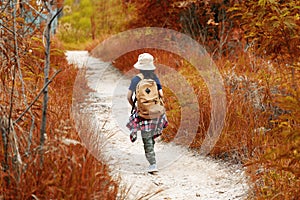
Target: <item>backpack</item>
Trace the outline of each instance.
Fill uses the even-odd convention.
[[[142,75],[141,73],[137,75],[141,80],[137,85],[136,88],[136,94],[135,92],[136,97],[135,101],[137,101],[137,111],[139,116],[145,119],[152,119],[160,117],[161,115],[165,113],[164,103],[163,102],[159,95],[156,81],[151,79],[144,79],[143,73]]]

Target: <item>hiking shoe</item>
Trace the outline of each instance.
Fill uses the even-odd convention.
[[[149,166],[147,171],[150,173],[154,172],[158,172],[157,165],[155,164],[153,164]]]

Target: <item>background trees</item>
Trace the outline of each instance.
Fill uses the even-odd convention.
[[[232,22],[228,17],[226,10],[234,3],[226,0],[207,1],[209,0],[189,1],[170,0],[158,1],[150,1],[142,2],[133,0],[129,2],[136,7],[135,18],[129,22],[128,28],[132,28],[149,26],[170,28],[187,34],[204,46],[211,53],[225,54],[230,53],[235,45],[233,44],[240,41],[233,41],[234,35],[231,33],[234,27]],[[228,44],[230,40],[231,44]]]
[[[77,47],[83,43],[94,43],[93,40],[101,40],[110,35],[124,30],[125,25],[131,18],[131,12],[133,11],[133,7],[131,5],[123,6],[121,0],[109,0],[105,1],[89,0],[81,0],[79,1],[69,0],[64,2],[63,16],[60,21],[60,29],[59,36],[63,42],[71,48],[74,48],[71,45],[75,43]]]
[[[253,47],[253,52],[258,56],[263,56],[264,58],[272,60],[273,62],[280,63],[284,69],[286,67],[290,68],[293,80],[294,78],[295,68],[299,68],[300,40],[299,32],[300,30],[300,4],[296,1],[281,1],[263,0],[258,2],[252,1],[246,1],[241,4],[234,4],[236,5],[228,10],[231,11],[232,17],[236,22],[240,24],[240,28],[244,32],[244,36],[247,40],[249,46]]]

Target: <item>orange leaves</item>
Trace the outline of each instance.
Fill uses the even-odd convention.
[[[299,58],[300,52],[293,44],[299,44],[300,38],[298,37],[300,29],[300,24],[296,13],[299,13],[299,8],[300,4],[299,1],[285,1],[284,3],[273,0],[261,0],[257,2],[253,1],[246,1],[242,4],[237,4],[232,8],[228,10],[237,21],[241,24],[249,43],[253,42],[255,49],[255,53],[259,55],[263,55],[267,57],[271,57],[273,59],[279,59],[287,63],[292,63]],[[295,40],[291,38],[298,38]]]
[[[234,55],[226,57],[219,56],[218,62],[222,72],[227,93],[227,111],[226,120],[223,132],[211,154],[217,157],[225,156],[235,158],[237,162],[254,163],[251,167],[259,168],[262,172],[250,174],[262,184],[257,186],[257,198],[266,199],[297,199],[299,194],[300,134],[300,96],[299,92],[300,78],[299,68],[300,48],[300,24],[299,17],[300,1],[286,0],[288,1],[270,0],[248,1],[229,1],[239,3],[232,7],[228,4],[219,5],[220,2],[204,1],[163,1],[166,3],[160,5],[153,1],[142,2],[135,1],[138,15],[136,21],[133,21],[130,28],[145,26],[155,26],[166,27],[185,32],[202,44],[206,45],[211,53],[220,51],[220,55]],[[183,75],[199,97],[198,101],[200,109],[200,124],[197,131],[197,135],[191,146],[200,147],[210,119],[210,104],[209,95],[204,85],[197,75],[190,73],[188,64],[170,53],[151,49],[149,51],[157,57],[160,63],[173,67]],[[181,117],[186,117],[187,121],[194,122],[191,116],[181,116],[181,109],[178,98],[174,97],[174,92],[166,90],[167,112],[170,123],[163,136],[166,141],[171,141],[177,133]],[[126,72],[131,69],[139,53],[143,49],[126,54],[115,61],[115,66]],[[247,48],[242,47],[247,41]]]
[[[79,138],[74,124],[70,119],[70,111],[72,102],[73,86],[77,73],[77,69],[73,66],[68,65],[63,53],[58,51],[53,46],[53,52],[55,52],[51,58],[53,65],[57,65],[63,71],[53,81],[50,85],[49,90],[49,108],[47,133],[47,137],[45,145],[44,164],[40,169],[38,149],[39,139],[38,135],[39,129],[39,116],[42,104],[36,103],[32,111],[36,117],[31,136],[31,145],[28,147],[29,133],[29,129],[31,125],[31,119],[29,114],[25,116],[19,126],[16,130],[19,138],[20,150],[24,164],[22,172],[20,176],[20,182],[13,178],[14,174],[8,174],[11,182],[9,185],[5,185],[3,176],[0,181],[2,185],[0,193],[3,194],[3,198],[32,199],[30,198],[49,199],[73,199],[75,195],[79,199],[88,199],[115,198],[118,190],[117,182],[111,179],[106,166],[91,155],[87,151],[83,146],[79,144]],[[41,70],[37,64],[32,66],[22,69],[26,79],[26,90],[27,100],[30,101],[35,97],[35,87],[39,89],[42,87],[42,82],[37,82],[33,81],[36,77],[43,78],[37,73],[32,73]],[[39,62],[31,57],[23,57],[24,63]],[[15,108],[23,108],[22,98],[20,101],[16,101]],[[33,53],[40,59],[42,55],[33,48]],[[20,88],[15,88],[20,92]],[[13,115],[17,116],[18,112]]]
[[[16,135],[13,142],[6,138],[5,129],[1,129],[2,137],[1,142],[0,157],[2,164],[0,182],[1,186],[0,190],[1,198],[8,199],[81,199],[88,199],[115,198],[118,190],[118,184],[109,176],[107,166],[90,155],[84,147],[78,144],[79,138],[74,124],[70,119],[70,113],[72,101],[73,87],[77,72],[74,66],[68,65],[63,52],[56,42],[52,43],[50,76],[60,69],[63,71],[51,83],[48,88],[49,94],[49,111],[47,117],[47,123],[44,159],[42,168],[39,162],[40,156],[40,134],[41,98],[37,100],[20,121],[13,123]],[[36,98],[38,93],[43,86],[43,71],[45,51],[41,36],[37,34],[33,37],[28,32],[24,33],[24,20],[16,17],[16,22],[21,28],[17,30],[17,42],[12,39],[12,22],[11,13],[3,8],[1,14],[2,23],[0,27],[1,36],[0,43],[0,94],[1,108],[6,109],[0,115],[0,119],[7,119],[10,108],[12,105],[12,122],[18,118],[28,105]],[[10,106],[12,79],[12,73],[14,66],[16,70],[15,87],[12,94],[13,98],[12,104]],[[15,160],[15,147],[18,143],[18,150],[22,158],[23,164],[17,166]],[[25,6],[23,12],[28,14],[30,9]],[[13,45],[18,45],[18,56]],[[9,143],[7,148],[4,143]],[[32,1],[33,5],[38,1]]]

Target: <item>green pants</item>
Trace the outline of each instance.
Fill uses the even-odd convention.
[[[155,154],[154,150],[154,146],[155,142],[153,138],[154,132],[154,131],[147,132],[145,131],[141,131],[142,138],[144,145],[144,149],[146,158],[150,164],[150,165],[155,164],[156,164]]]

